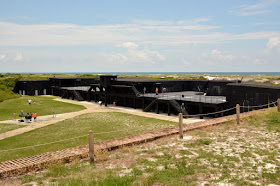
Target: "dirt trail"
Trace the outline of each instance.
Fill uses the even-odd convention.
[[[38,116],[37,122],[26,123],[26,127],[24,127],[10,131],[0,134],[0,140],[30,131],[39,128],[44,127],[51,124],[71,118],[84,114],[88,113],[101,112],[120,112],[127,113],[135,115],[147,117],[164,120],[176,122],[178,122],[178,117],[176,116],[168,116],[163,114],[159,114],[144,112],[143,113],[141,109],[133,109],[125,107],[119,107],[107,106],[109,107],[100,106],[96,103],[89,102],[85,101],[78,101],[66,99],[56,98],[55,101],[59,101],[69,103],[85,106],[87,108],[86,109],[79,111],[67,113],[60,114],[56,114],[56,118],[52,116],[54,115]],[[204,121],[204,119],[189,118],[190,119],[185,119],[183,120],[184,124],[188,124],[197,122],[202,121]],[[0,123],[13,124],[19,125],[18,121],[8,120],[4,121],[0,121]]]

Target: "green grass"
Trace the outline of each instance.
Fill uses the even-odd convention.
[[[52,142],[84,135],[87,135],[90,130],[94,131],[95,142],[136,134],[145,131],[150,131],[175,125],[178,123],[138,116],[122,113],[113,112],[111,113],[94,113],[82,115],[53,124],[42,128],[31,131],[15,136],[1,140],[0,141],[0,150],[17,148]],[[0,152],[0,161],[8,160],[23,157],[42,153],[50,151],[54,151],[75,146],[88,144],[88,136],[72,140],[58,143],[20,150],[5,152]],[[117,131],[117,132],[101,134],[95,134],[102,132],[109,132],[112,131]]]
[[[218,185],[222,184],[245,185],[257,185],[280,184],[280,165],[277,159],[280,155],[280,152],[277,145],[280,143],[280,133],[277,132],[277,122],[279,113],[274,110],[269,110],[255,117],[251,117],[248,121],[259,121],[259,125],[255,125],[251,123],[243,121],[242,125],[223,125],[192,131],[193,136],[195,140],[178,140],[178,136],[164,138],[149,144],[131,147],[135,152],[124,149],[117,150],[113,152],[109,152],[110,160],[99,161],[95,164],[89,164],[86,159],[82,162],[75,162],[65,165],[57,165],[34,177],[33,175],[21,179],[23,184],[33,182],[46,184],[51,182],[55,185],[173,185],[208,185]],[[266,168],[267,163],[274,164],[276,168]],[[110,118],[115,118],[119,117],[118,113],[113,113]],[[124,118],[120,118],[123,122],[128,124]],[[258,171],[259,167],[263,168],[261,172]],[[263,144],[265,138],[267,145]],[[114,119],[108,119],[110,123]],[[117,165],[113,169],[111,165]],[[131,171],[123,174],[126,170]],[[103,121],[97,119],[98,123]]]
[[[0,124],[0,134],[3,133],[13,130],[24,127],[26,126],[21,125],[7,124]]]
[[[265,112],[259,113],[257,113],[246,118],[244,118],[244,121],[249,123],[250,125],[260,127],[258,126],[264,125],[269,131],[273,131],[280,132],[280,112],[277,111],[277,108],[275,108],[270,110],[269,110]]]
[[[14,98],[20,97],[20,95],[18,94],[13,93],[13,91],[12,91],[15,85],[18,80],[17,78],[3,78],[4,76],[0,74],[0,102],[2,102],[2,101]]]
[[[86,108],[84,106],[67,103],[52,100],[56,97],[35,96],[22,96],[22,97],[14,99],[7,100],[0,103],[0,121],[5,120],[13,119],[13,114],[15,111],[18,118],[20,113],[22,109],[26,115],[27,112],[36,112],[38,116],[39,117],[45,115],[51,115],[53,110],[58,114],[63,113],[72,112],[81,110]],[[34,104],[30,105],[28,103],[29,98],[30,99],[34,100]]]

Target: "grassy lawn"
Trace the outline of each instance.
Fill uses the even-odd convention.
[[[7,132],[8,131],[14,130],[19,128],[26,127],[22,125],[7,124],[0,124],[0,134],[3,133]]]
[[[20,113],[22,109],[26,115],[27,112],[35,112],[40,116],[47,115],[51,115],[53,109],[57,114],[61,113],[72,112],[81,110],[86,108],[83,106],[73,104],[56,101],[52,100],[56,97],[33,96],[22,96],[22,97],[14,99],[7,100],[3,102],[0,103],[0,121],[5,120],[13,119],[13,114],[15,111],[18,118],[20,118],[18,116]],[[28,103],[29,98],[30,99],[34,100],[34,104],[30,105]]]
[[[144,131],[150,131],[162,128],[166,128],[170,126],[177,125],[177,123],[133,115],[122,113],[113,112],[109,113],[92,113],[79,116],[56,123],[51,125],[2,140],[0,140],[0,150],[16,148],[57,141],[84,135],[87,135],[90,129],[96,133],[114,131],[120,131],[122,132],[117,132],[101,134],[95,134],[95,141],[97,142],[103,140],[111,139],[130,135],[140,133]],[[72,140],[49,145],[40,146],[38,147],[6,152],[0,152],[0,162],[3,161],[38,154],[50,151],[54,151],[75,146],[88,144],[88,136],[83,137]]]
[[[172,136],[139,146],[125,147],[115,151],[96,154],[97,163],[92,165],[86,160],[63,165],[57,165],[50,168],[42,173],[26,176],[13,182],[6,182],[12,184],[26,184],[31,183],[61,185],[173,185],[257,185],[280,184],[280,150],[279,146],[280,142],[280,113],[274,109],[261,114],[252,116],[243,120],[240,126],[231,122],[221,125],[191,131],[184,134],[187,138],[181,140],[176,136]]]

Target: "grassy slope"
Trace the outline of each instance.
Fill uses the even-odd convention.
[[[57,114],[62,113],[78,111],[84,109],[85,109],[85,107],[68,103],[67,103],[60,102],[52,100],[56,97],[31,96],[24,96],[19,98],[15,99],[6,100],[6,101],[0,103],[0,121],[2,120],[6,120],[13,119],[13,113],[16,112],[17,118],[20,113],[23,109],[24,113],[31,112],[36,112],[39,116],[48,115],[52,114],[52,110],[54,110]],[[33,99],[34,103],[36,104],[29,105],[28,103],[28,99]]]
[[[0,124],[0,134],[3,133],[7,132],[8,131],[14,130],[19,128],[26,127],[22,125],[7,124]]]
[[[139,133],[142,131],[155,130],[161,128],[166,128],[177,123],[138,116],[121,113],[112,113],[95,113],[82,115],[77,117],[60,122],[16,136],[0,140],[0,150],[16,148],[57,141],[84,135],[87,135],[89,130],[91,130],[95,133],[121,130],[123,132],[116,132],[105,134],[95,134],[95,142],[104,140],[126,136]],[[84,145],[88,143],[88,136],[72,140],[49,145],[46,145],[33,148],[29,148],[24,150],[19,150],[7,152],[0,152],[0,161],[2,161],[38,154],[50,151],[54,151],[66,148],[80,145]]]
[[[251,116],[243,120],[242,125],[237,125],[230,122],[224,125],[215,126],[190,132],[187,134],[193,136],[193,140],[180,140],[176,137],[169,139],[163,139],[155,144],[148,144],[145,146],[128,149],[121,149],[120,151],[112,152],[110,156],[104,152],[102,159],[106,162],[100,162],[94,166],[90,164],[78,162],[66,165],[57,165],[38,175],[28,176],[22,178],[21,183],[27,183],[33,180],[39,184],[51,182],[55,185],[162,185],[200,185],[204,183],[207,185],[225,185],[229,184],[240,185],[257,185],[280,184],[280,165],[277,159],[280,155],[280,150],[278,146],[280,134],[280,114],[274,109],[261,114]],[[270,165],[276,165],[276,168],[266,168]],[[106,168],[106,167],[119,166],[116,168]],[[148,158],[154,159],[152,162]],[[125,175],[121,177],[118,175]]]
[[[0,74],[0,102],[4,101],[5,100],[19,97],[21,96],[12,92],[14,91],[12,91],[18,80],[17,78],[4,78],[3,75]]]

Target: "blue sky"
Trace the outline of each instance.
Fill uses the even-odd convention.
[[[0,0],[0,72],[134,72],[248,72],[261,71],[270,72],[279,71],[280,63],[280,0],[245,0],[225,1],[219,0],[205,1],[155,1],[73,1],[69,0],[65,1],[13,0]]]

